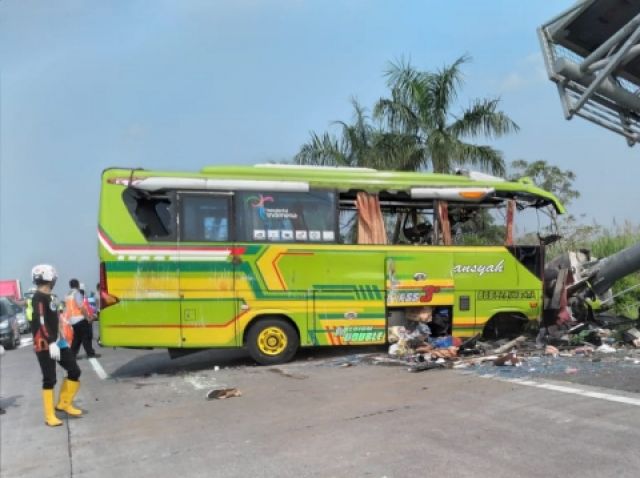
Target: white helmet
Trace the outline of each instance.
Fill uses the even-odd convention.
[[[41,264],[33,267],[32,272],[32,281],[36,284],[40,282],[48,282],[55,283],[57,277],[57,273],[54,267],[50,265],[46,264]]]

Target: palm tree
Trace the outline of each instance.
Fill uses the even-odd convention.
[[[391,92],[391,98],[379,100],[374,109],[374,118],[385,120],[390,132],[413,138],[415,144],[412,154],[406,158],[402,169],[419,170],[431,166],[434,172],[450,173],[454,166],[473,165],[499,175],[505,174],[505,167],[501,152],[488,145],[478,145],[466,142],[464,138],[474,138],[481,135],[490,138],[498,137],[520,129],[505,113],[497,110],[499,99],[476,99],[458,115],[452,115],[451,110],[462,84],[461,66],[470,59],[464,56],[435,73],[419,71],[403,61],[391,64],[386,74]]]
[[[420,152],[416,147],[415,138],[411,135],[406,135],[399,132],[386,132],[371,123],[365,109],[353,98],[352,103],[354,110],[354,115],[352,125],[342,121],[333,122],[341,128],[341,136],[338,138],[327,132],[320,135],[312,131],[310,141],[302,145],[299,151],[294,158],[294,163],[334,166],[367,167],[385,169],[406,169],[418,159]]]

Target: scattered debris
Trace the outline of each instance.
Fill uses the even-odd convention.
[[[521,360],[517,356],[515,350],[497,358],[493,360],[494,365],[499,366],[521,366]]]
[[[554,357],[558,357],[560,353],[559,349],[556,347],[552,345],[547,345],[545,348],[545,355],[549,355]]]
[[[526,341],[526,337],[524,336],[520,336],[508,342],[494,350],[494,353],[499,354],[504,353],[509,351],[515,347],[517,347]]]
[[[588,356],[592,355],[595,349],[593,346],[589,345],[583,345],[585,346],[578,347],[573,350],[573,353],[577,355],[581,355]]]
[[[301,380],[306,379],[309,377],[308,376],[300,374],[295,374],[288,372],[285,371],[279,368],[269,368],[268,370],[271,372],[279,374],[286,377]]]
[[[418,372],[440,368],[445,368],[444,363],[434,362],[418,362],[420,363],[412,364],[408,369],[409,372]]]
[[[453,310],[451,306],[416,306],[394,307],[388,317],[388,334],[389,347],[387,356],[368,357],[369,364],[404,365],[411,372],[450,368],[476,370],[480,373],[503,373],[521,377],[533,374],[551,374],[557,377],[579,374],[583,377],[610,363],[624,363],[634,367],[640,363],[640,320],[614,316],[596,308],[596,301],[578,303],[573,292],[579,278],[570,274],[571,269],[561,264],[564,270],[555,274],[544,293],[544,312],[539,330],[532,335],[524,329],[507,331],[497,328],[463,340],[454,336]],[[580,307],[586,307],[589,313],[578,314]],[[488,336],[495,336],[497,340],[487,340]],[[486,367],[499,367],[490,372]],[[346,363],[339,366],[347,367],[354,364]],[[630,357],[625,363],[624,354]]]
[[[603,344],[601,345],[595,349],[597,352],[604,353],[614,353],[618,350],[617,349],[607,344]]]
[[[223,389],[214,389],[209,391],[206,396],[207,400],[220,399],[224,399],[234,397],[240,397],[242,394],[238,389],[234,388],[227,388]]]
[[[639,347],[640,345],[640,331],[634,327],[623,332],[623,337],[625,341],[626,342],[634,346],[635,347]]]

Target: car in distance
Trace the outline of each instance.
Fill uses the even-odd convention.
[[[27,320],[26,311],[26,307],[21,305],[10,299],[16,315],[20,332],[22,334],[30,333],[31,329],[29,320]]]
[[[0,297],[0,343],[7,349],[13,349],[20,344],[20,332],[15,304],[5,297]]]

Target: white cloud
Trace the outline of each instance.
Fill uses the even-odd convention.
[[[542,83],[547,81],[547,74],[541,53],[531,53],[520,60],[515,66],[514,70],[509,73],[500,83],[500,91],[507,92],[520,91]]]
[[[516,72],[513,72],[508,74],[506,78],[503,79],[500,85],[500,90],[506,92],[513,91],[517,91],[522,89],[527,85],[527,81],[521,74]]]

